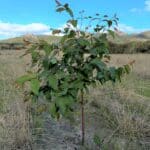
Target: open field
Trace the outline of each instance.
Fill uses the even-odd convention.
[[[135,63],[131,74],[123,78],[122,83],[117,83],[115,86],[110,83],[104,86],[98,86],[94,88],[90,87],[90,93],[84,97],[89,101],[86,105],[86,135],[87,147],[81,149],[100,150],[99,146],[105,150],[150,150],[150,66],[150,54],[134,54],[130,55],[120,54],[118,55],[112,55],[112,64],[116,64],[118,65],[127,63],[131,60],[135,59]],[[23,102],[23,92],[19,89],[15,89],[15,79],[24,73],[28,68],[26,64],[28,64],[30,59],[28,57],[20,58],[24,51],[0,51],[0,150],[15,150],[19,149],[24,150],[30,150],[32,144],[32,149],[41,150],[62,150],[67,149],[74,150],[70,143],[78,143],[73,139],[67,139],[68,137],[76,138],[71,134],[75,133],[71,130],[65,135],[65,131],[70,127],[64,127],[65,129],[60,128],[61,132],[54,130],[59,130],[59,126],[55,127],[56,123],[52,122],[52,124],[46,121],[46,126],[41,127],[44,132],[39,132],[33,135],[29,126],[29,115],[27,109],[28,104]],[[78,118],[75,123],[77,135],[81,134],[79,130],[80,126],[79,122],[80,118]],[[95,135],[100,142],[96,144],[92,141]],[[36,130],[39,129],[38,123],[32,130]],[[60,139],[64,136],[66,136],[66,139]],[[44,127],[50,127],[47,129]],[[38,119],[39,124],[41,123]],[[63,148],[60,146],[63,145]]]
[[[0,149],[3,150],[15,149],[19,148],[21,144],[23,146],[21,147],[26,147],[26,143],[27,144],[29,139],[28,130],[29,129],[28,125],[26,109],[26,105],[23,102],[23,96],[21,91],[15,88],[15,80],[19,74],[23,74],[25,70],[25,61],[27,60],[21,60],[17,57],[19,57],[20,53],[16,52],[4,52],[6,53],[0,52],[1,53],[0,58]]]

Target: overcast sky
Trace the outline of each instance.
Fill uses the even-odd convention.
[[[46,35],[50,33],[50,28],[63,27],[66,19],[66,15],[61,15],[55,12],[55,5],[54,0],[0,0],[0,39],[18,36],[25,34],[31,33],[36,34],[44,34]],[[88,15],[92,15],[96,13],[112,15],[116,13],[120,19],[119,24],[119,29],[125,32],[130,33],[136,33],[141,32],[146,30],[150,30],[150,0],[126,0],[124,1],[118,0],[66,0],[61,0],[62,3],[69,3],[77,15],[79,11],[84,9]]]

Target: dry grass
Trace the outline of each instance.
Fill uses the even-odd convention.
[[[150,134],[150,103],[149,98],[142,96],[137,95],[134,91],[130,90],[130,87],[127,89],[123,86],[118,85],[114,86],[110,84],[106,84],[108,85],[102,87],[91,89],[90,90],[92,94],[88,98],[90,101],[90,108],[88,105],[87,112],[87,125],[86,123],[87,128],[91,128],[93,125],[93,129],[92,132],[100,137],[100,139],[104,141],[103,144],[104,147],[107,146],[106,150],[112,147],[112,149],[118,149],[114,146],[120,147],[119,150],[123,149],[142,150],[148,150],[150,147],[150,138],[149,140]],[[121,143],[125,143],[122,146]],[[134,145],[134,147],[131,146]],[[127,81],[122,81],[125,82]],[[119,143],[117,142],[120,141]]]
[[[150,55],[135,54],[137,55],[112,55],[112,60],[111,64],[120,65],[125,64],[134,59],[136,62],[133,67],[132,73],[128,76],[124,77],[121,84],[119,83],[115,85],[108,83],[104,86],[99,86],[96,88],[91,88],[89,92],[93,93],[89,95],[88,98],[92,107],[87,107],[88,118],[87,119],[87,125],[89,128],[94,125],[93,133],[94,133],[104,140],[103,146],[107,149],[111,148],[114,149],[123,149],[142,150],[140,149],[146,150],[150,149],[150,68],[149,70],[150,62]],[[113,134],[110,139],[110,135]],[[122,145],[120,144],[125,143]],[[102,132],[105,131],[105,133]],[[90,108],[90,113],[89,111]]]
[[[113,85],[109,83],[105,86],[101,86],[96,88],[91,88],[90,90],[91,94],[87,96],[89,100],[90,105],[87,106],[87,120],[86,118],[87,133],[92,134],[96,133],[100,138],[104,139],[104,143],[105,149],[110,149],[110,147],[115,150],[129,149],[134,150],[148,150],[150,147],[150,143],[149,139],[150,135],[150,103],[149,99],[150,81],[150,55],[136,54],[132,55],[112,55],[112,64],[123,64],[127,63],[131,60],[135,59],[136,61],[133,67],[133,73],[130,75],[124,78],[121,84]],[[29,58],[27,57],[21,59],[18,57],[24,53],[21,51],[0,51],[0,105],[0,149],[4,150],[19,149],[31,149],[28,147],[31,137],[29,131],[28,118],[28,114],[26,111],[27,107],[24,103],[22,99],[23,96],[21,91],[15,89],[14,84],[15,79],[19,76],[23,74],[27,68],[26,64],[29,62]],[[88,137],[91,143],[93,135],[90,139],[88,135]]]
[[[120,65],[125,64],[133,60],[135,60],[135,63],[133,65],[133,71],[132,69],[133,73],[134,73],[141,77],[149,78],[150,79],[150,54],[122,54],[124,55],[118,54],[114,54],[116,55],[112,55],[112,58],[111,63],[114,64]]]
[[[19,58],[20,54],[22,53],[14,51],[10,52],[11,51],[7,51],[3,52],[0,52],[1,53],[0,58],[0,106],[0,149],[4,150],[21,149],[25,148],[29,142],[30,138],[29,133],[27,110],[26,112],[27,107],[24,103],[22,99],[23,96],[21,91],[15,88],[15,81],[18,76],[24,73],[25,64],[26,60],[20,59]]]

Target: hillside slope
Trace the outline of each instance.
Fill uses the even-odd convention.
[[[115,37],[115,38],[108,37],[110,38],[108,39],[115,43],[125,43],[135,41],[145,41],[150,40],[150,31],[144,31],[146,32],[142,32],[137,34],[120,34],[116,32]],[[23,37],[25,36],[21,36],[19,37],[11,38],[3,40],[0,40],[0,43],[22,43],[23,41]],[[43,35],[40,35],[36,36],[38,39],[48,41],[46,42],[53,41],[60,39],[60,37],[58,36],[53,36]]]
[[[131,35],[125,34],[121,34],[115,33],[115,38],[108,36],[109,44],[109,49],[111,53],[150,53],[150,31],[146,31],[138,34],[129,34]],[[24,46],[23,38],[26,36],[21,36],[23,37],[9,38],[11,39],[1,40],[0,43],[0,49],[2,50],[6,50],[19,49],[17,50],[25,49],[25,44]],[[60,40],[61,37],[59,36],[52,36],[41,35],[37,36],[31,36],[31,39],[30,36],[28,38],[29,42],[31,40],[31,42],[34,38],[37,40],[43,40],[48,42],[49,43]]]
[[[11,38],[3,40],[0,40],[0,43],[23,43],[23,40],[24,36],[20,36],[20,37]],[[36,37],[40,40],[44,40],[48,42],[50,41],[54,41],[59,39],[61,37],[55,36],[48,36],[44,35],[40,35]]]

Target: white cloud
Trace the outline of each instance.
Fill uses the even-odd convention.
[[[7,38],[9,38],[18,36],[28,34],[45,35],[51,35],[50,26],[40,23],[34,23],[23,25],[25,24],[17,24],[4,22],[0,21],[0,39]],[[138,33],[144,31],[149,29],[141,29],[135,28],[131,26],[124,24],[119,24],[118,27],[119,30],[124,32],[127,33]],[[66,25],[66,24],[63,25],[58,28],[61,29],[67,26]]]
[[[146,11],[150,11],[150,0],[146,0],[145,3],[145,9]]]
[[[130,8],[130,12],[137,13],[141,13],[142,11],[142,9],[136,8],[132,8],[131,10]]]
[[[130,9],[130,12],[135,12],[133,13],[137,12],[135,13],[140,13],[144,11],[150,11],[150,0],[145,0],[144,4],[144,8],[134,8]]]
[[[118,27],[119,30],[123,32],[131,34],[129,33],[139,33],[145,31],[150,30],[150,29],[141,29],[137,28],[124,24],[119,24]]]
[[[2,22],[1,20],[0,25],[0,36],[3,37],[13,37],[22,35],[27,34],[43,34],[47,35],[50,34],[50,27],[47,25],[40,23],[34,23],[23,25],[25,24],[18,24],[12,23]]]

